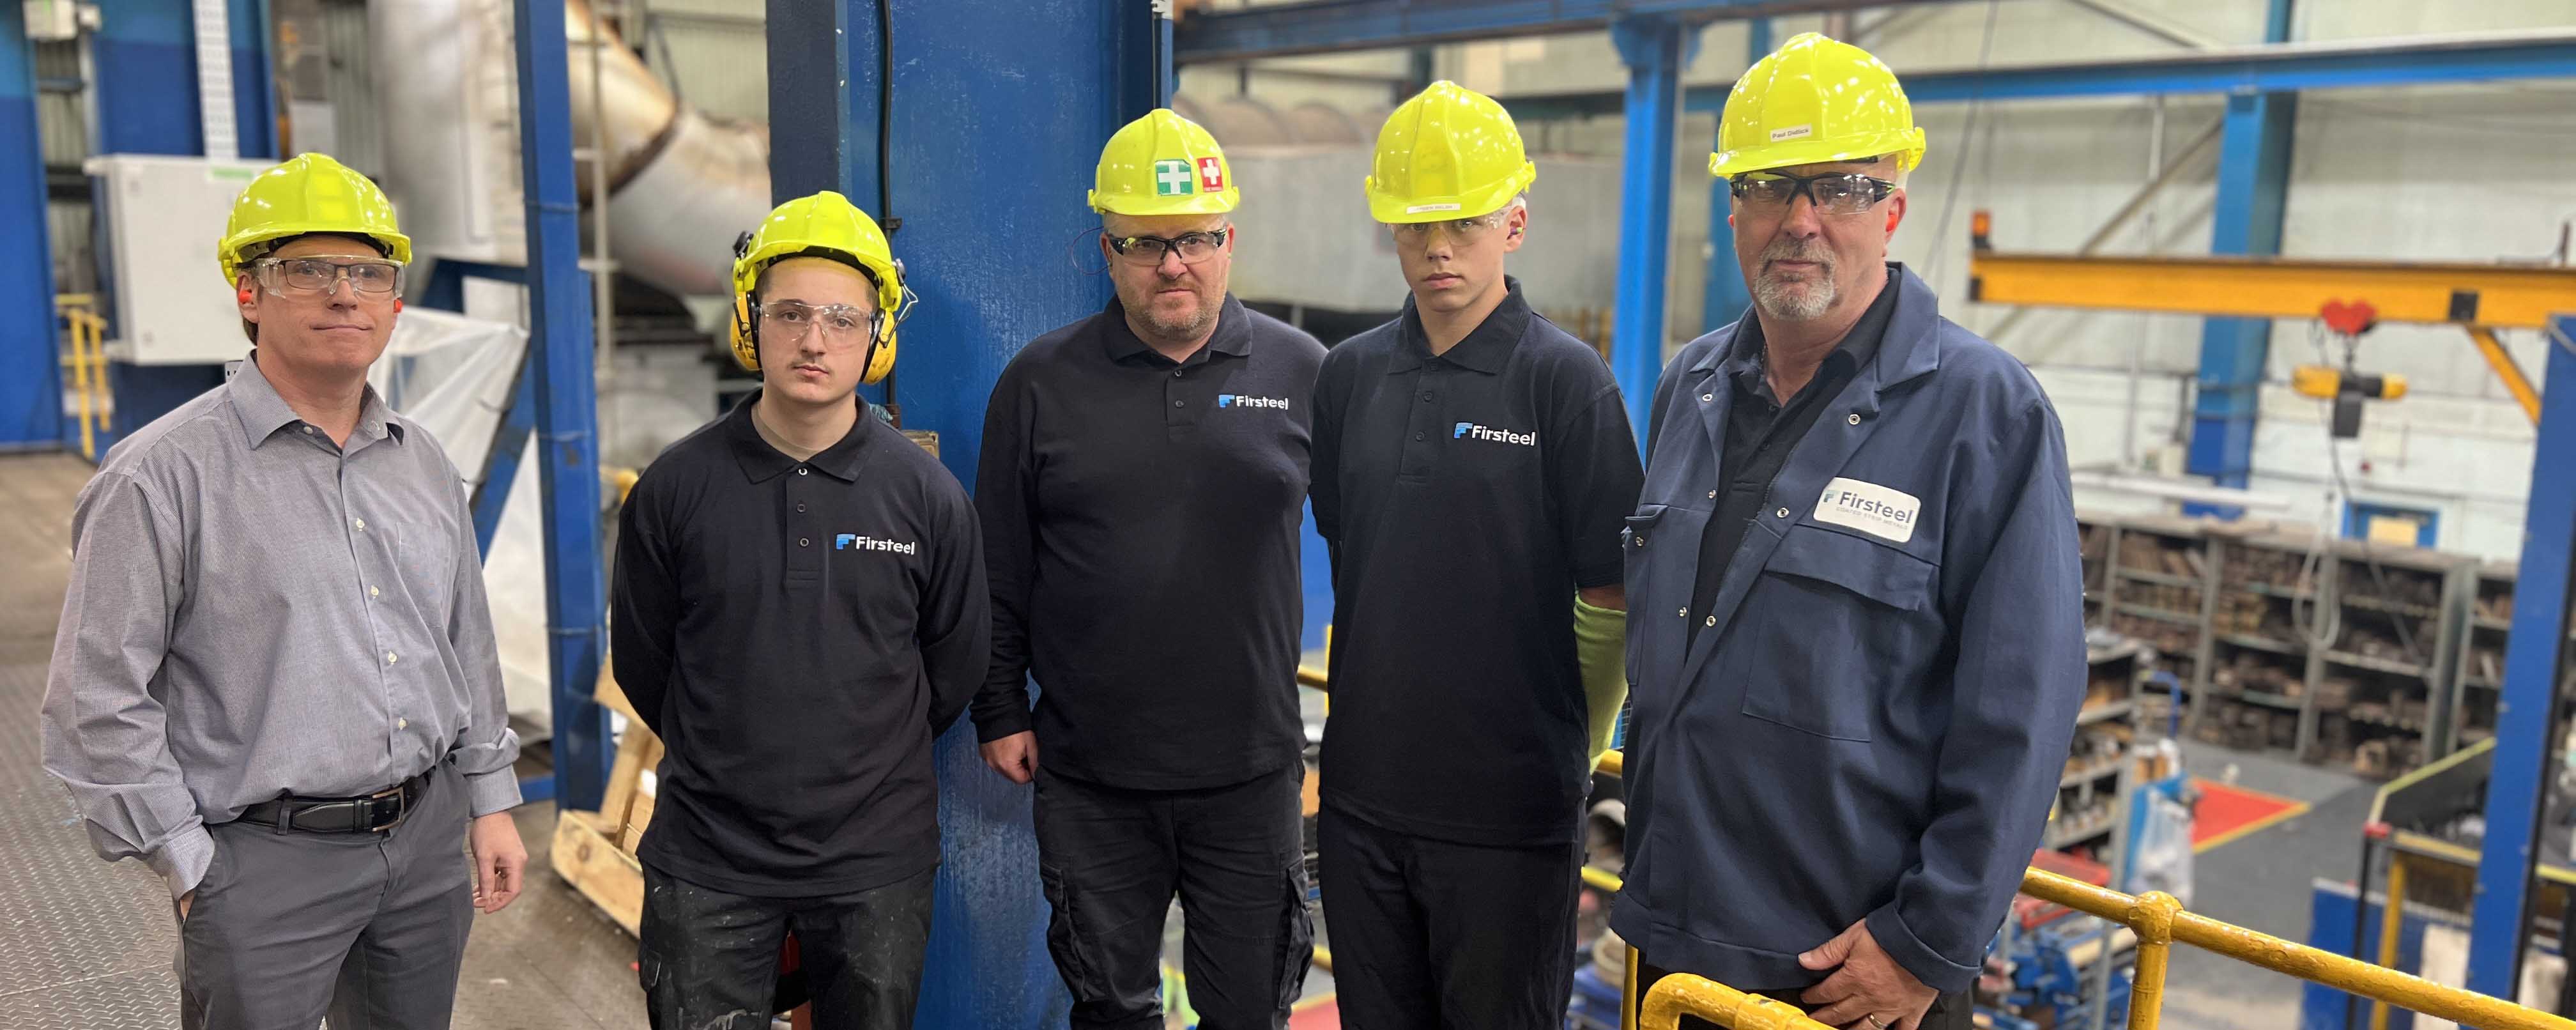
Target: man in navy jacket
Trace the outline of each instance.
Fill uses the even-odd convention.
[[[2086,685],[2079,557],[2061,425],[2039,385],[2016,359],[1940,316],[1933,289],[1884,255],[1907,206],[1901,178],[1920,160],[1924,141],[1891,71],[1860,49],[1806,33],[1754,66],[1731,94],[1711,172],[1730,179],[1735,248],[1756,305],[1745,317],[1686,346],[1664,371],[1653,407],[1646,487],[1625,539],[1633,713],[1628,738],[1627,868],[1612,926],[1639,952],[1640,984],[1687,972],[1799,1004],[1820,1022],[1863,1030],[1968,1028],[1968,990],[2043,830]]]

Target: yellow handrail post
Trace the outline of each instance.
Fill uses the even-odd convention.
[[[2399,959],[2399,945],[2403,927],[2404,892],[2406,887],[2406,862],[2403,850],[2391,847],[2384,896],[2384,907],[2378,953],[2378,965],[2395,970]],[[2373,1001],[2371,1024],[2372,1030],[2388,1030],[2390,1007],[2385,999]],[[2366,890],[2355,902],[2366,905]]]
[[[92,394],[90,379],[91,372],[86,340],[89,330],[89,323],[85,312],[74,311],[67,313],[72,347],[75,390],[78,398],[81,450],[84,457],[96,461],[95,440],[93,430]]]
[[[1832,1030],[1808,1017],[1796,1006],[1743,992],[1695,975],[1673,973],[1655,984],[1646,994],[1639,1021],[1641,1030],[1678,1030],[1680,1015],[1688,1013],[1730,1030]]]
[[[2174,934],[2175,919],[2182,907],[2178,899],[2166,892],[2156,891],[2138,897],[2124,921],[2137,933],[2138,941],[2128,1015],[2128,1030],[2157,1030]],[[2103,960],[2109,961],[2107,948]]]
[[[1621,1016],[1621,1030],[1638,1030],[1639,966],[1639,956],[1635,947],[1626,947],[1625,954]]]

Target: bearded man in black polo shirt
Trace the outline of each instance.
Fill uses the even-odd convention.
[[[1051,918],[1047,942],[1073,998],[1072,1028],[1161,1027],[1161,934],[1176,893],[1184,910],[1188,995],[1206,1030],[1283,1027],[1312,955],[1299,811],[1304,765],[1294,677],[1301,630],[1300,529],[1309,460],[1310,391],[1324,348],[1305,333],[1245,308],[1227,292],[1237,188],[1212,136],[1169,110],[1157,110],[1123,128],[1106,144],[1089,199],[1104,221],[1100,250],[1118,290],[1103,312],[1037,338],[1005,368],[989,403],[976,498],[991,556],[995,647],[989,677],[973,711],[986,762],[1014,782],[1036,781],[1034,821]],[[1024,684],[1033,673],[1040,691],[1033,714]]]
[[[910,1027],[930,924],[933,874],[941,856],[931,741],[964,710],[988,663],[990,626],[980,538],[965,491],[934,457],[861,408],[854,387],[881,379],[894,364],[895,328],[912,300],[878,224],[835,192],[783,203],[737,250],[735,356],[762,376],[763,389],[721,419],[676,443],[645,471],[623,507],[612,596],[613,669],[636,710],[667,745],[655,815],[638,851],[646,870],[639,971],[655,1030],[768,1030],[781,939],[793,928],[821,1030]]]
[[[1334,348],[1317,382],[1313,499],[1319,529],[1334,551],[1333,707],[1325,736],[1319,839],[1324,906],[1337,953],[1336,984],[1346,1027],[1536,1030],[1561,1024],[1571,987],[1580,803],[1624,693],[1620,532],[1640,486],[1639,460],[1617,385],[1598,353],[1533,313],[1503,262],[1523,242],[1529,216],[1523,194],[1536,176],[1508,115],[1491,99],[1442,81],[1398,108],[1382,128],[1366,189],[1373,218],[1388,224],[1411,294],[1400,317]]]

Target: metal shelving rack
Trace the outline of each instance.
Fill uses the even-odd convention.
[[[2305,736],[2301,756],[2317,763],[2341,752],[2322,752],[2323,736],[2352,740],[2357,751],[2370,737],[2413,736],[2412,754],[2393,746],[2385,765],[2364,772],[2393,777],[2448,754],[2461,630],[2477,590],[2479,562],[2468,556],[2415,547],[2336,539],[2330,546],[2328,588],[2338,619],[2333,645],[2317,653],[2309,689],[2322,696],[2329,679],[2346,684],[2342,734],[2326,734],[2324,725]],[[2364,652],[2364,645],[2396,643],[2392,620],[2408,620],[2414,651],[2403,657]],[[2387,597],[2370,567],[2374,561],[2392,589],[2413,592],[2413,597]]]
[[[2189,707],[2183,722],[2187,728],[2198,718],[2212,646],[2208,629],[2216,595],[2215,564],[2211,557],[2211,520],[2154,515],[2126,515],[2093,521],[2104,542],[2098,625],[2142,640],[2154,651],[2141,675],[2148,688],[2171,692],[2175,704]],[[2094,598],[2088,578],[2088,603]]]
[[[2096,860],[2117,870],[2131,777],[2132,749],[2141,736],[2151,731],[2139,717],[2139,692],[2154,652],[2139,642],[2094,632],[2088,634],[2088,698],[2076,722],[2079,737],[2109,723],[2127,727],[2127,733],[2111,732],[2116,741],[2107,756],[2063,774],[2058,802],[2042,838],[2044,849],[2062,850],[2106,841]],[[2094,690],[2094,685],[2107,681],[2120,684],[2106,697]]]
[[[2318,715],[2316,685],[2321,671],[2315,649],[2300,627],[2299,607],[2307,606],[2313,614],[2328,593],[2322,569],[2315,582],[2301,583],[2301,569],[2317,540],[2312,532],[2283,532],[2268,524],[2245,524],[2215,529],[2218,580],[2210,630],[2214,653],[2207,675],[2200,714],[2207,718],[2214,703],[2224,703],[2295,714],[2295,728],[2286,743],[2267,727],[2259,747],[2305,755],[2314,739]],[[2240,674],[2268,666],[2287,674],[2279,690],[2250,689]],[[2218,709],[2220,742],[2245,748],[2243,739],[2226,737],[2227,727],[2237,722],[2234,709]]]
[[[2441,753],[2448,754],[2494,736],[2504,653],[2508,634],[2518,568],[2515,563],[2490,561],[2479,564],[2469,575],[2473,584],[2464,599],[2468,607],[2459,615],[2459,642],[2451,664],[2451,691],[2441,735]]]

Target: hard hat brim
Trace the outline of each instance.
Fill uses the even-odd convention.
[[[1836,138],[1812,138],[1711,153],[1709,164],[1710,175],[1720,178],[1751,172],[1829,162],[1862,160],[1897,153],[1900,172],[1909,172],[1919,164],[1926,147],[1924,131],[1919,127]]]
[[[1087,201],[1094,212],[1140,217],[1175,215],[1231,213],[1239,204],[1239,190],[1230,186],[1221,191],[1168,197],[1106,194],[1096,189],[1087,192]]]
[[[1374,177],[1366,178],[1363,183],[1372,219],[1385,224],[1412,224],[1480,217],[1502,209],[1536,181],[1535,163],[1524,161],[1520,170],[1506,179],[1470,193],[1441,197],[1399,197],[1380,189]]]

